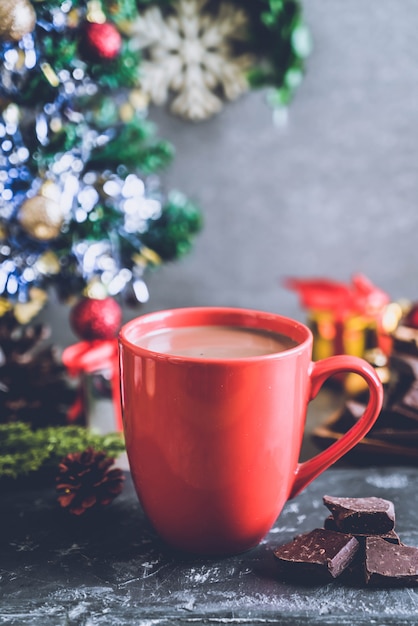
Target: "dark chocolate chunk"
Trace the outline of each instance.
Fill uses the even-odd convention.
[[[401,543],[400,539],[397,533],[393,529],[383,534],[379,534],[375,535],[387,541],[391,543],[397,544]],[[330,530],[338,531],[339,530],[333,516],[328,516],[324,521],[324,528]],[[368,536],[374,535],[375,534],[368,532],[370,533],[351,533],[359,540],[364,540]]]
[[[408,546],[391,544],[378,537],[369,537],[366,539],[365,552],[365,579],[367,584],[379,586],[392,586],[396,585],[413,586],[418,584],[418,548]]]
[[[395,515],[394,506],[391,501],[376,497],[352,498],[324,496],[323,501],[332,514],[338,529],[343,532],[355,534],[359,533],[367,535],[372,534],[384,534],[392,530],[395,525]]]
[[[278,561],[283,572],[289,575],[304,577],[311,576],[314,583],[318,579],[330,579],[338,577],[353,560],[360,544],[353,536],[338,532],[322,529],[315,529],[310,532],[297,536],[294,540],[275,549],[274,554]]]

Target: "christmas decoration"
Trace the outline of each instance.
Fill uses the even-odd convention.
[[[139,0],[140,14],[127,30],[138,48],[142,50],[145,58],[141,66],[141,86],[154,103],[160,105],[167,103],[172,95],[170,107],[172,112],[187,119],[195,121],[205,119],[218,112],[222,106],[222,99],[233,100],[252,87],[271,85],[270,101],[274,107],[281,109],[287,106],[295,89],[302,80],[304,61],[309,54],[311,46],[309,34],[302,20],[300,6],[296,0],[258,0],[251,3],[243,3],[236,0],[169,0],[162,2]]]
[[[84,29],[85,45],[86,51],[94,58],[113,60],[120,52],[122,44],[122,38],[117,29],[111,22],[99,23],[95,23],[87,22]]]
[[[103,433],[122,429],[122,424],[118,356],[118,348],[116,336],[122,323],[122,310],[116,301],[109,297],[102,299],[84,297],[72,309],[70,313],[70,324],[76,335],[85,340],[64,350],[62,357],[64,363],[70,375],[78,378],[80,382],[80,395],[71,412],[75,417],[79,414],[83,414],[88,427]]]
[[[48,328],[42,325],[21,326],[10,311],[0,318],[0,422],[4,423],[18,421],[26,422],[35,428],[51,424],[65,424],[68,411],[76,396],[76,391],[69,385],[66,372],[55,347],[45,343],[50,334]]]
[[[29,300],[34,288],[47,293],[52,285],[64,301],[100,283],[105,295],[118,297],[122,303],[142,303],[149,297],[145,281],[147,269],[174,260],[189,250],[202,224],[198,208],[180,193],[164,193],[157,173],[170,162],[174,151],[168,143],[157,138],[154,127],[147,120],[148,87],[159,102],[170,92],[175,93],[173,107],[188,118],[199,119],[220,109],[222,98],[233,99],[250,87],[271,86],[270,101],[279,109],[287,106],[302,76],[311,41],[297,0],[260,0],[244,5],[237,0],[68,0],[28,1],[2,2],[4,32],[0,42],[0,93],[3,103],[0,122],[2,141],[0,157],[0,263],[0,296],[14,307]],[[48,186],[55,191],[54,196],[44,191]]]
[[[104,436],[93,432],[82,426],[52,426],[44,428],[34,429],[28,424],[21,422],[13,422],[6,424],[0,424],[0,479],[9,480],[34,476],[41,471],[49,476],[56,473],[60,459],[71,453],[80,453],[90,447],[95,450],[103,451],[108,457],[115,457],[121,454],[125,449],[123,439],[120,434],[110,433]]]
[[[253,60],[249,54],[234,54],[234,43],[245,40],[248,28],[248,18],[243,9],[238,8],[228,3],[223,3],[215,16],[204,10],[208,3],[204,0],[181,0],[172,5],[173,13],[165,19],[160,8],[156,6],[150,8],[137,20],[135,33],[138,41],[145,43],[150,59],[143,63],[141,85],[155,103],[161,105],[167,101],[170,89],[178,93],[171,103],[172,112],[191,120],[199,120],[207,118],[220,110],[223,101],[216,94],[216,89],[220,88],[224,96],[232,101],[249,88],[245,73],[251,67]]]
[[[307,310],[308,324],[314,333],[313,359],[318,360],[336,354],[349,354],[366,358],[371,350],[374,355],[377,348],[384,356],[390,354],[392,342],[391,334],[399,321],[399,306],[391,302],[388,295],[370,282],[368,278],[361,274],[355,274],[350,285],[323,278],[314,278],[310,279],[290,278],[285,281],[285,286],[297,292],[300,298],[303,308]]]
[[[122,430],[123,426],[122,421],[120,390],[118,354],[118,343],[116,338],[103,340],[84,341],[66,348],[63,353],[62,358],[64,364],[67,368],[70,376],[77,377],[82,383],[80,387],[81,394],[70,412],[71,419],[77,419],[78,415],[83,414],[88,426],[102,433]],[[102,409],[101,415],[95,415],[94,400],[89,392],[89,387],[100,379],[107,381],[102,391],[111,397],[111,402],[106,402],[106,409]]]
[[[27,234],[34,238],[42,241],[46,241],[57,238],[60,234],[64,219],[63,211],[61,205],[57,202],[49,198],[42,195],[37,195],[27,199],[22,204],[19,211],[18,219],[20,224]]]
[[[32,5],[28,0],[3,0],[0,4],[0,40],[7,41],[18,42],[26,35],[32,32],[35,26],[36,15]]]
[[[83,298],[72,308],[70,315],[70,324],[76,335],[85,340],[104,339],[111,339],[116,337],[122,321],[122,311],[120,305],[112,298],[108,297],[103,299]]]
[[[0,4],[0,95],[3,105],[0,112],[0,298],[17,314],[17,308],[34,300],[34,293],[48,294],[53,286],[62,300],[67,301],[82,294],[118,297],[122,304],[136,304],[146,301],[148,294],[145,281],[147,269],[176,259],[191,248],[194,237],[201,228],[200,210],[180,193],[164,192],[158,173],[170,163],[174,152],[171,145],[157,137],[154,126],[147,120],[146,98],[139,88],[141,56],[124,29],[139,16],[135,0],[54,0],[42,1],[16,0]],[[26,308],[26,315],[40,311],[34,306]],[[164,225],[173,220],[177,228],[166,229]],[[171,241],[174,235],[173,245],[167,254],[167,238]]]
[[[83,452],[69,454],[60,462],[58,474],[56,480],[56,488],[58,492],[58,501],[60,505],[74,515],[80,515],[93,508],[99,508],[110,504],[123,488],[124,475],[120,469],[112,467],[114,463],[114,458],[108,458],[104,452],[89,448]]]

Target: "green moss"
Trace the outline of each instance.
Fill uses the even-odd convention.
[[[34,431],[28,424],[19,422],[0,425],[0,478],[16,478],[29,475],[42,469],[56,466],[63,457],[69,453],[80,452],[89,447],[105,452],[109,457],[115,457],[125,450],[123,436],[118,433],[113,433],[101,435],[79,426],[65,426],[42,428]]]

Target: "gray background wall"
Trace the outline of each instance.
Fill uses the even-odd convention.
[[[283,276],[325,276],[348,282],[353,272],[362,272],[393,297],[418,298],[418,36],[418,4],[416,0],[304,0],[304,14],[313,36],[314,50],[308,62],[306,76],[292,104],[287,127],[276,129],[263,92],[254,92],[229,105],[215,118],[200,124],[187,124],[160,110],[151,110],[150,117],[157,123],[161,135],[174,142],[178,156],[163,179],[166,188],[179,188],[200,203],[206,224],[191,255],[158,271],[147,278],[152,298],[142,309],[125,311],[126,319],[150,310],[189,305],[230,305],[265,309],[304,319],[296,296],[282,287]],[[68,309],[52,300],[44,314],[60,344],[75,342],[67,323]]]

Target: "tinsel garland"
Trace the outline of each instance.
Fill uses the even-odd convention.
[[[296,0],[259,0],[248,3],[248,8],[253,14],[253,35],[254,46],[263,61],[249,71],[249,81],[253,87],[271,87],[269,94],[269,102],[274,107],[286,107],[291,101],[295,91],[302,81],[305,68],[306,59],[310,54],[312,45],[310,33],[304,21],[300,2]]]
[[[24,15],[36,17],[16,34],[17,23],[5,21],[0,32],[0,134],[2,138],[0,154],[0,312],[13,309],[19,322],[25,323],[42,308],[50,287],[54,286],[64,300],[82,293],[96,297],[119,296],[123,302],[143,302],[149,298],[144,276],[147,269],[176,258],[191,247],[194,236],[201,227],[201,215],[196,205],[180,193],[173,194],[162,189],[158,173],[170,163],[174,153],[173,146],[157,137],[156,130],[147,118],[147,102],[139,87],[140,53],[133,49],[121,26],[138,14],[135,0],[45,0],[41,1],[19,0],[20,24]],[[161,225],[167,220],[177,222],[177,239],[172,246],[173,231],[167,234],[172,252],[165,258],[166,235]],[[5,15],[15,6],[8,0],[0,8]],[[151,250],[146,242],[148,232],[156,248]]]

